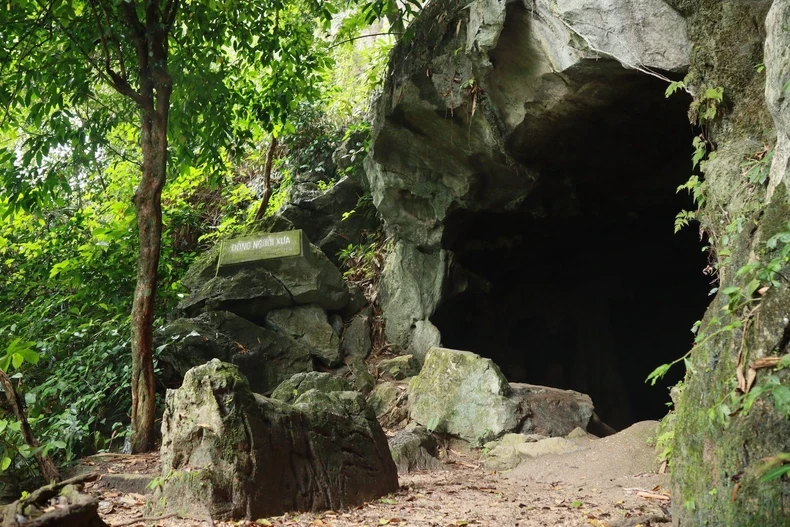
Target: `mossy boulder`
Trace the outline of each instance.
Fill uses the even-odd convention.
[[[409,388],[409,401],[410,415],[413,420],[429,429],[459,437],[474,444],[481,444],[517,428],[523,420],[524,414],[517,401],[510,398],[511,390],[507,381],[497,366],[490,360],[470,352],[433,347],[429,350],[420,374],[411,380]]]
[[[347,380],[327,372],[308,372],[296,374],[278,386],[271,395],[272,398],[288,403],[295,401],[301,395],[310,390],[317,390],[321,392],[329,392],[352,391],[351,383]]]
[[[236,366],[214,360],[188,371],[181,389],[168,391],[162,427],[162,482],[149,502],[149,513],[184,512],[209,515],[216,520],[245,518],[251,520],[292,511],[312,511],[350,507],[398,490],[397,474],[384,434],[362,396],[354,392],[321,392],[314,389],[300,395],[292,405],[252,393],[247,381]]]

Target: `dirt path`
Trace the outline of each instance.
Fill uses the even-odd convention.
[[[669,526],[667,492],[668,476],[654,473],[654,453],[645,440],[654,428],[654,424],[642,423],[612,437],[582,443],[582,450],[569,454],[542,457],[530,460],[509,473],[497,473],[481,468],[473,458],[450,452],[444,470],[402,475],[400,492],[350,510],[312,514],[291,514],[249,522],[213,522],[218,527],[266,525],[279,526],[373,527],[386,525],[439,527],[486,526],[518,526],[522,527],[555,526]],[[207,519],[170,517],[157,521],[128,523],[142,517],[146,496],[135,493],[122,493],[102,487],[101,481],[88,489],[100,497],[104,520],[110,525],[124,524],[138,526],[187,527],[212,525]]]

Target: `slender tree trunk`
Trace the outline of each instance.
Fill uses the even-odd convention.
[[[131,319],[132,371],[131,385],[132,395],[132,420],[131,453],[140,453],[152,450],[155,445],[155,381],[153,369],[153,327],[157,274],[161,248],[162,222],[161,195],[166,179],[168,143],[167,130],[172,83],[168,68],[168,34],[174,23],[180,4],[179,0],[167,0],[163,9],[158,1],[145,1],[145,23],[140,20],[136,2],[127,1],[120,5],[137,51],[140,85],[139,93],[132,90],[125,78],[116,80],[116,89],[134,100],[141,109],[141,143],[143,159],[142,177],[133,198],[137,211],[139,246],[137,282],[133,300]]]
[[[143,169],[142,179],[134,195],[134,202],[137,209],[137,221],[139,236],[139,250],[137,280],[132,309],[132,434],[131,447],[133,454],[153,450],[155,439],[155,381],[153,369],[153,326],[157,273],[161,249],[162,222],[161,195],[166,178],[167,150],[166,120],[162,123],[158,115],[150,116],[143,112],[142,135]]]
[[[264,168],[264,192],[257,212],[255,217],[255,221],[260,221],[264,216],[272,193],[271,180],[271,176],[274,153],[278,145],[278,139],[273,136],[271,142],[267,155]]]
[[[35,451],[40,445],[39,441],[34,436],[21,403],[16,393],[15,389],[11,380],[3,370],[0,370],[0,383],[3,388],[5,396],[9,403],[16,418],[19,422],[21,426],[20,430],[26,444]],[[39,467],[42,477],[49,483],[60,481],[60,475],[50,455],[39,452],[34,455]]]

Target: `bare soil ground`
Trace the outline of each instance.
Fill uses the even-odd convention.
[[[653,526],[669,526],[668,476],[655,473],[654,451],[646,441],[654,431],[655,423],[640,423],[615,436],[594,440],[580,440],[582,450],[573,453],[530,459],[511,472],[499,473],[484,469],[474,454],[447,450],[444,470],[400,475],[400,492],[349,510],[315,513],[294,513],[248,522],[216,522],[200,516],[145,519],[143,513],[147,496],[140,492],[121,492],[108,485],[118,473],[156,475],[158,468],[156,455],[93,457],[80,471],[95,470],[105,474],[100,480],[87,486],[86,490],[99,497],[102,517],[111,526],[199,527],[264,526],[334,527],[421,526],[429,527],[498,526],[538,527],[591,525],[600,527]]]

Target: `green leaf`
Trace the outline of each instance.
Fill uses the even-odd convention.
[[[19,353],[14,353],[11,357],[13,367],[16,369],[20,367],[24,362],[24,356]]]
[[[653,371],[649,374],[645,381],[647,383],[649,383],[654,386],[658,380],[664,377],[671,367],[671,364],[663,364],[659,366]]]
[[[426,430],[427,430],[432,433],[437,430],[437,426],[438,427],[440,423],[440,419],[437,417],[432,417],[426,425]]]
[[[760,478],[762,482],[767,482],[779,479],[786,475],[790,475],[790,464],[785,464],[773,468],[769,470]]]
[[[4,456],[0,462],[0,472],[5,472],[10,466],[12,462],[12,458],[8,457],[9,456]]]

